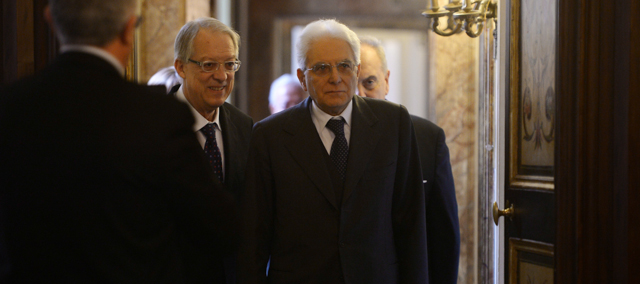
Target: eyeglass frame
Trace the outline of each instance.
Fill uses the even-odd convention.
[[[194,63],[201,67],[201,68],[203,72],[212,73],[218,71],[220,67],[221,66],[227,63],[233,62],[237,67],[233,70],[227,70],[225,67],[224,71],[227,73],[237,72],[239,69],[241,65],[241,61],[237,60],[221,62],[215,61],[196,61],[188,58],[188,62]],[[206,64],[207,63],[216,63],[218,67],[213,70],[209,71],[208,71],[204,69],[204,64]]]
[[[348,60],[345,61],[342,61],[334,65],[333,64],[323,63],[322,62],[318,63],[317,63],[310,68],[308,68],[304,69],[304,72],[311,70],[316,76],[324,77],[332,73],[334,67],[337,69],[339,74],[348,75],[350,74],[341,72],[339,68],[338,69],[338,65],[342,64],[346,64],[345,63],[349,65],[351,69],[351,72],[355,71],[357,66],[356,64]],[[327,73],[323,75],[318,74],[316,73],[318,72],[313,70],[318,66],[329,66],[330,68]]]

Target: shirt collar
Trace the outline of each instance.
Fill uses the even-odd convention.
[[[69,45],[64,45],[60,47],[61,53],[72,51],[75,51],[87,53],[94,55],[103,59],[110,63],[119,73],[123,78],[125,74],[125,69],[117,59],[113,55],[106,51],[100,48],[88,45],[72,44],[67,44]]]
[[[329,120],[333,118],[342,116],[344,119],[346,124],[349,126],[351,125],[351,121],[353,105],[353,99],[349,101],[347,106],[340,115],[336,116],[329,115],[323,111],[317,106],[316,102],[312,100],[312,105],[311,112],[312,118],[316,123],[316,125],[320,127],[324,127]]]
[[[177,99],[187,104],[189,107],[194,117],[195,121],[193,128],[195,133],[196,132],[209,123],[216,123],[220,131],[221,129],[221,125],[219,119],[219,113],[220,107],[217,108],[215,112],[213,121],[209,121],[200,114],[188,101],[185,96],[183,92],[182,85],[175,94]]]

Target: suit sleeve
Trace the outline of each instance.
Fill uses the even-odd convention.
[[[266,283],[266,269],[270,254],[270,246],[273,232],[272,191],[272,180],[267,143],[265,136],[266,130],[260,128],[261,124],[257,122],[252,135],[246,174],[246,187],[241,206],[243,214],[242,218],[241,241],[238,258],[238,282],[247,284]]]
[[[422,176],[416,139],[410,116],[403,106],[400,112],[399,126],[399,147],[394,194],[392,217],[395,243],[399,264],[399,283],[428,283],[428,262],[426,242],[424,191],[422,183]]]
[[[457,283],[460,248],[460,236],[459,229],[458,208],[456,198],[455,187],[451,168],[449,152],[448,148],[445,142],[445,135],[443,130],[439,129],[437,138],[436,155],[435,182],[429,193],[428,202],[426,206],[431,209],[427,211],[427,221],[427,231],[430,232],[428,242],[433,242],[434,245],[429,246],[430,268],[439,273],[433,273],[430,277],[431,283]]]

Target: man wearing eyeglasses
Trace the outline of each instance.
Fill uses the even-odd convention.
[[[304,27],[297,47],[300,67],[297,71],[300,84],[311,96],[299,104],[256,123],[253,133],[247,170],[247,185],[243,201],[243,226],[239,257],[239,283],[428,283],[424,196],[417,146],[410,117],[405,107],[385,101],[355,96],[360,60],[360,45],[356,34],[344,25],[334,20],[318,20]],[[270,259],[268,275],[264,274]]]
[[[201,18],[184,24],[175,39],[175,59],[174,64],[176,71],[183,80],[183,84],[174,87],[170,93],[189,105],[196,121],[193,128],[216,176],[236,198],[243,191],[245,178],[245,168],[253,122],[252,118],[225,101],[233,90],[235,75],[242,63],[238,60],[240,37],[234,30],[214,18]],[[186,264],[191,274],[198,276],[187,282],[196,283],[235,283],[235,255],[230,255],[224,258],[214,255],[209,255],[199,260],[191,261]],[[190,243],[192,249],[199,250],[199,245]]]
[[[449,157],[449,151],[445,141],[445,134],[442,128],[425,119],[412,115],[412,120],[418,143],[425,193],[425,200],[427,232],[427,245],[429,254],[429,275],[430,283],[457,283],[460,248],[460,239],[457,203],[454,184]],[[358,95],[384,100],[389,90],[389,78],[390,72],[387,67],[385,52],[381,43],[378,39],[368,36],[360,36],[361,46],[361,70],[358,80]]]

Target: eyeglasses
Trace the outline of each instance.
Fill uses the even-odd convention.
[[[188,61],[196,64],[199,65],[204,72],[213,72],[217,71],[220,67],[222,65],[224,65],[224,70],[227,74],[228,73],[236,72],[239,68],[242,62],[238,60],[234,61],[228,61],[221,64],[221,63],[214,61],[205,61],[201,62],[190,59],[188,59]]]
[[[342,75],[352,75],[354,68],[354,64],[348,61],[344,61],[333,65],[325,63],[319,63],[309,68],[304,70],[306,71],[311,70],[315,75],[320,76],[325,76],[333,72],[332,71],[333,67],[336,67],[338,72]]]

